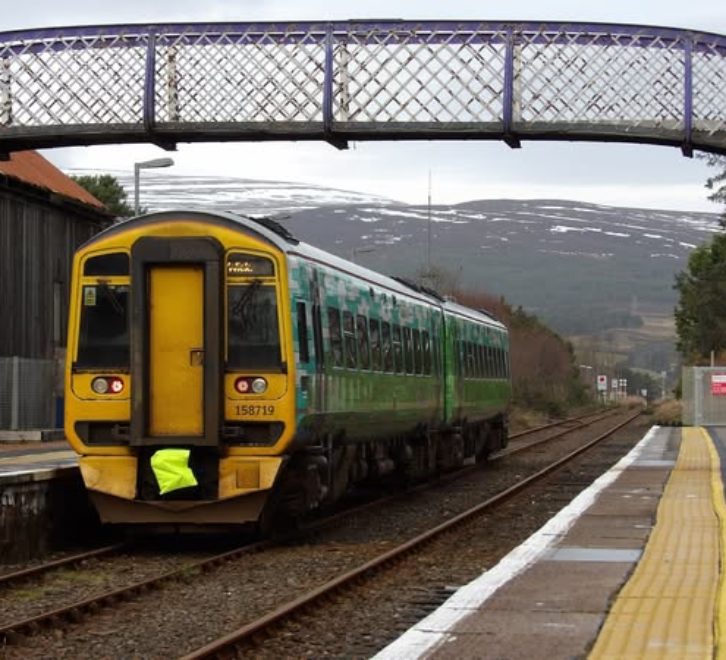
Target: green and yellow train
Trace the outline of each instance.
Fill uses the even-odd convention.
[[[275,223],[226,213],[159,212],[127,220],[97,235],[76,253],[73,272],[66,375],[66,436],[79,455],[81,475],[104,522],[182,526],[249,523],[277,513],[296,516],[340,497],[351,485],[389,475],[416,480],[484,457],[507,442],[507,406],[511,395],[508,334],[505,326],[487,313],[466,308],[406,282],[389,278],[300,242]]]

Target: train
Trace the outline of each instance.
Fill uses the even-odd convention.
[[[507,327],[487,311],[467,308],[411,281],[385,276],[298,240],[284,227],[270,218],[253,218],[231,213],[185,210],[150,213],[116,223],[81,246],[74,257],[70,296],[65,381],[65,435],[79,456],[80,475],[104,524],[184,527],[258,525],[277,517],[297,519],[334,502],[358,484],[399,479],[410,483],[484,458],[507,443],[507,412],[512,393]]]

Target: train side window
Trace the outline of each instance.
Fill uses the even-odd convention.
[[[328,307],[327,311],[328,319],[328,325],[330,344],[330,349],[334,366],[341,367],[343,362],[342,338],[340,320],[340,311],[336,308]]]
[[[492,358],[491,353],[492,350],[490,346],[485,346],[486,370],[486,378],[493,378]]]
[[[431,374],[431,347],[429,335],[428,331],[422,331],[421,336],[422,343],[423,361],[423,366],[424,374],[429,375]]]
[[[306,310],[306,306],[305,302],[296,302],[297,320],[297,326],[299,350],[299,358],[301,363],[308,363],[310,358],[309,350],[308,331]]]
[[[382,367],[381,343],[380,338],[380,322],[376,319],[370,319],[369,322],[370,347],[371,351],[371,368],[375,371],[380,371]]]
[[[477,375],[476,365],[475,350],[475,344],[472,342],[468,342],[468,352],[467,350],[469,376],[474,379]]]
[[[411,328],[405,327],[403,329],[403,344],[405,363],[405,373],[413,374],[415,370],[414,357]]]
[[[403,356],[401,336],[401,329],[399,325],[393,323],[392,330],[392,339],[394,359],[394,369],[396,373],[401,373],[403,370]]]
[[[505,378],[510,378],[510,370],[509,351],[505,349],[504,353],[505,373]]]
[[[393,352],[391,338],[391,331],[390,324],[384,321],[381,325],[382,346],[383,360],[383,370],[387,372],[394,372],[394,365]]]
[[[355,329],[353,314],[347,311],[343,311],[343,334],[345,353],[345,361],[346,367],[353,369],[357,368],[356,344]]]
[[[484,361],[483,348],[482,344],[476,344],[477,357],[477,361],[478,377],[483,378],[485,374],[484,370],[484,366],[485,362]]]
[[[495,350],[496,366],[496,377],[501,379],[502,373],[502,363],[501,356],[502,352],[500,348],[496,346]]]
[[[414,360],[415,364],[415,371],[418,375],[423,373],[423,358],[421,348],[421,341],[420,332],[418,329],[414,329],[412,333],[413,337]]]
[[[368,325],[366,317],[362,315],[356,315],[356,331],[358,342],[358,352],[361,369],[370,369],[370,356],[368,330]]]

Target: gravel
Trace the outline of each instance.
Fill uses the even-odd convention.
[[[130,601],[116,605],[63,630],[46,631],[4,650],[6,658],[48,657],[165,658],[186,654],[295,597],[488,497],[594,437],[595,433],[615,425],[611,418],[524,453],[493,462],[455,482],[442,484],[372,507],[295,542],[246,556],[206,574],[193,574]],[[579,461],[580,465],[557,472],[558,486],[525,493],[499,513],[485,516],[430,545],[428,550],[380,574],[370,582],[290,626],[253,652],[254,657],[309,656],[369,656],[448,597],[453,589],[475,577],[528,536],[632,446],[645,433],[645,422],[630,426]],[[116,579],[123,572],[117,563],[104,563],[90,574],[104,581]],[[8,618],[17,619],[18,601],[6,592],[0,604]],[[44,594],[37,601],[47,605]]]

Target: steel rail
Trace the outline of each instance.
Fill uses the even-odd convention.
[[[468,522],[476,516],[510,499],[515,495],[571,461],[638,417],[642,413],[638,411],[601,435],[539,471],[489,499],[465,511],[350,571],[346,572],[303,595],[279,607],[260,618],[217,640],[182,657],[181,660],[197,660],[209,658],[219,658],[236,657],[236,647],[250,643],[256,637],[266,635],[273,626],[281,624],[323,599],[342,589],[369,577],[386,566],[419,549],[442,534]]]
[[[0,646],[14,643],[18,637],[35,633],[43,626],[53,626],[60,621],[76,622],[87,613],[96,611],[101,608],[129,598],[135,595],[160,586],[167,581],[187,575],[191,572],[209,570],[217,565],[237,558],[243,555],[263,550],[271,546],[274,542],[267,540],[243,546],[196,562],[189,563],[150,579],[144,580],[67,605],[42,614],[13,622],[0,627]]]
[[[52,627],[60,621],[76,622],[82,617],[99,609],[130,598],[145,591],[159,587],[164,583],[195,571],[204,571],[244,555],[262,551],[271,547],[281,540],[288,540],[292,536],[287,534],[284,538],[270,539],[242,546],[205,559],[187,564],[152,578],[110,591],[31,617],[13,622],[0,627],[0,645],[14,643],[17,638],[38,632],[43,626]],[[479,468],[482,464],[476,464],[444,476],[434,484],[427,482],[411,489],[371,501],[359,506],[333,514],[320,521],[315,521],[298,531],[305,533],[314,532],[334,524],[340,520],[424,489],[460,478]],[[53,568],[120,550],[124,544],[102,548],[0,577],[0,585],[3,580],[20,579],[49,570]],[[585,427],[590,423],[578,427],[565,429],[560,433],[518,448],[508,454],[526,450],[533,446]],[[532,431],[559,425],[592,415],[577,417],[546,425]],[[594,423],[612,413],[608,413],[589,422]]]
[[[563,425],[569,422],[579,422],[584,419],[598,415],[602,415],[603,416],[598,418],[603,418],[612,413],[613,409],[604,414],[600,411],[594,411],[577,416],[555,421],[536,427],[518,432],[513,434],[509,434],[508,439],[511,440],[531,434],[557,426]],[[617,408],[614,412],[618,412]]]
[[[580,430],[605,419],[618,414],[618,411],[610,411],[595,418],[585,423],[580,422],[580,426],[569,428],[565,428],[558,432],[541,439],[521,444],[522,445],[504,448],[491,455],[489,459],[491,461],[497,460],[546,443],[561,437],[577,430]],[[547,428],[551,428],[548,426],[537,429]]]
[[[127,547],[127,543],[120,543],[99,548],[70,556],[31,567],[0,575],[0,586],[4,586],[17,581],[40,575],[53,569],[76,564],[89,559],[101,557],[118,552]]]

